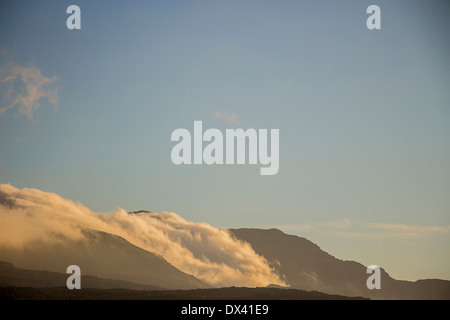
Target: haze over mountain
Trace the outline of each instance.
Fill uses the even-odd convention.
[[[160,256],[133,245],[121,237],[107,233],[93,230],[83,230],[84,238],[77,240],[65,240],[55,243],[46,243],[42,241],[37,241],[19,250],[8,247],[3,248],[0,257],[5,260],[26,269],[46,270],[56,272],[65,272],[67,266],[74,264],[78,265],[84,275],[92,275],[111,279],[122,280],[169,289],[181,289],[204,288],[210,287],[194,277],[179,270],[170,264]],[[65,285],[65,281],[61,285]]]

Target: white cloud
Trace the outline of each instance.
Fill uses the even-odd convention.
[[[4,87],[3,95],[0,108],[0,116],[9,109],[17,108],[19,114],[24,115],[32,121],[34,112],[40,107],[43,99],[47,99],[52,106],[56,107],[58,102],[58,90],[56,87],[56,76],[49,78],[43,75],[39,69],[35,64],[25,67],[13,63],[9,63],[0,69],[0,85]]]
[[[179,269],[195,276],[205,282],[215,286],[265,286],[271,283],[285,285],[269,266],[268,262],[254,251],[248,244],[235,239],[225,230],[221,230],[205,223],[190,222],[171,212],[130,214],[123,210],[110,213],[97,214],[81,204],[63,198],[56,194],[43,192],[35,189],[18,189],[10,185],[0,185],[0,246],[23,247],[37,240],[49,242],[62,241],[66,239],[79,239],[84,237],[81,229],[88,228],[107,232],[121,236],[133,244],[147,250],[161,255],[170,263]]]

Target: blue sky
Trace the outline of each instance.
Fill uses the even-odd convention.
[[[173,211],[189,220],[206,222],[218,227],[279,227],[288,232],[305,236],[338,257],[382,266],[399,278],[437,277],[450,279],[449,235],[450,215],[450,44],[448,38],[450,5],[443,1],[161,1],[3,1],[0,5],[0,42],[2,67],[13,65],[38,69],[44,77],[54,79],[50,87],[59,94],[56,106],[44,96],[30,118],[14,107],[0,114],[0,181],[21,188],[30,187],[57,193],[100,212],[112,211],[120,207],[129,210]],[[172,131],[178,128],[193,130],[193,120],[202,120],[204,128],[276,128],[280,130],[280,170],[276,176],[259,176],[259,165],[175,166],[170,160]],[[382,30],[369,31],[366,27],[366,8],[372,4],[380,5]],[[81,30],[68,30],[66,8],[73,3],[81,7]],[[237,115],[237,123],[216,116],[217,112]],[[2,87],[2,108],[7,104],[6,90]],[[19,84],[13,88],[16,95],[25,89]]]

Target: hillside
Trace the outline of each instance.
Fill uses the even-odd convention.
[[[123,238],[119,236],[99,231],[84,230],[85,239],[77,241],[62,238],[59,243],[49,244],[39,243],[20,249],[6,247],[2,249],[1,260],[9,262],[20,268],[43,270],[65,273],[67,266],[74,264],[80,266],[81,274],[111,279],[132,282],[142,285],[153,286],[168,289],[181,289],[204,288],[210,287],[198,279],[177,269],[160,256],[133,245]],[[61,285],[65,286],[65,282]]]

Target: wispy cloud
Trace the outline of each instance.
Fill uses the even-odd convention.
[[[377,238],[419,238],[428,235],[450,235],[450,225],[444,226],[431,226],[423,225],[401,224],[379,223],[367,223],[355,221],[348,219],[343,219],[341,220],[329,221],[308,223],[304,224],[288,225],[283,225],[276,227],[282,230],[306,233],[317,233],[330,235],[345,238],[358,238],[362,239]]]
[[[450,234],[450,226],[432,226],[416,225],[398,224],[376,223],[372,223],[367,226],[373,229],[380,230],[383,232],[388,232],[402,234],[408,234],[416,236],[419,236],[427,234]]]
[[[14,108],[18,110],[18,114],[24,115],[32,121],[34,112],[40,107],[43,99],[47,99],[52,106],[56,107],[58,102],[58,89],[56,86],[56,76],[51,77],[47,77],[42,74],[40,69],[33,63],[28,66],[22,66],[14,63],[10,63],[0,68],[0,86],[3,87],[1,93],[2,93],[0,111],[0,116],[6,111]]]
[[[293,224],[274,226],[277,228],[284,230],[295,231],[299,232],[304,231],[308,232],[311,231],[318,231],[323,230],[321,231],[329,230],[348,229],[356,223],[346,218],[341,220],[334,220],[318,222],[314,222],[302,224]]]
[[[237,123],[239,119],[236,113],[231,113],[230,115],[227,111],[223,111],[223,112],[217,110],[216,112],[215,110],[215,117],[218,119],[223,120],[230,123]]]

